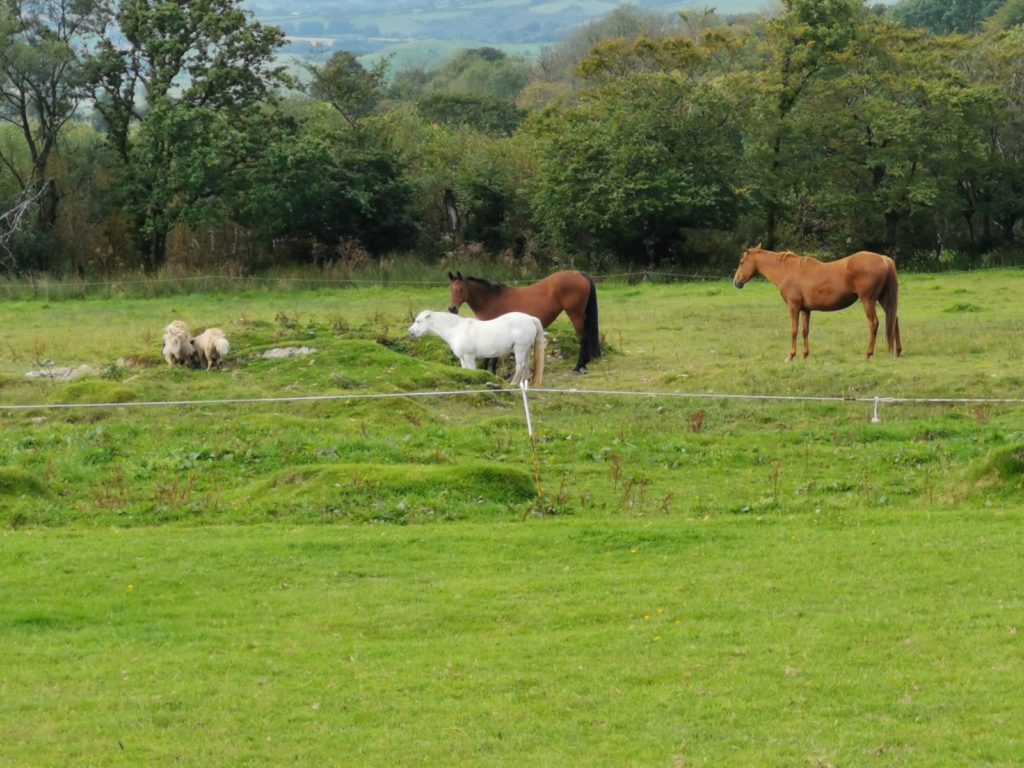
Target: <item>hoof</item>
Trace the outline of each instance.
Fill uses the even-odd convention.
[[[589,372],[585,366],[573,369],[573,372],[578,375],[587,375]]]

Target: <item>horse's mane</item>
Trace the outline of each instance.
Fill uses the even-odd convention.
[[[777,256],[780,260],[801,259],[809,258],[788,250],[779,252],[761,248],[752,250],[759,250],[763,252]]]
[[[481,285],[491,292],[494,293],[498,293],[506,288],[507,286],[501,283],[493,282],[487,279],[470,276],[463,276],[464,280],[473,282]]]

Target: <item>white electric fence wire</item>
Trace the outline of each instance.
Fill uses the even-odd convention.
[[[831,396],[664,392],[566,388],[530,388],[531,392],[552,395],[621,397],[638,397],[652,399],[680,399],[737,401],[794,402],[869,403],[873,405],[872,423],[880,423],[879,409],[881,404],[936,405],[1023,405],[1024,398],[886,397],[853,397]],[[214,399],[76,403],[0,404],[0,411],[78,410],[83,409],[168,407],[200,407],[216,405],[252,405],[290,403],[445,397],[514,394],[515,389],[489,388],[479,389],[389,393],[371,393]],[[523,386],[521,390],[532,436],[532,425],[527,398],[527,387]]]

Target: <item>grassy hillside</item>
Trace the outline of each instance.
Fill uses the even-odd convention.
[[[187,297],[5,302],[0,312],[8,331],[0,390],[4,403],[119,403],[295,397],[352,398],[157,408],[3,411],[8,474],[35,480],[30,493],[12,493],[0,516],[10,524],[147,524],[175,519],[209,523],[270,520],[518,518],[535,510],[592,515],[839,511],[858,507],[957,506],[967,497],[997,500],[1017,490],[986,474],[988,465],[1021,443],[1024,425],[1018,403],[882,403],[880,424],[872,424],[873,398],[1019,398],[1023,386],[1024,275],[1016,270],[978,274],[904,277],[901,316],[906,356],[863,360],[868,328],[860,308],[812,317],[811,358],[787,365],[788,316],[773,287],[760,280],[740,292],[724,281],[682,285],[601,285],[601,318],[607,353],[584,379],[570,373],[576,345],[566,321],[554,325],[544,391],[533,396],[533,417],[540,431],[541,499],[529,491],[534,469],[521,403],[510,393],[377,400],[363,396],[483,387],[495,381],[485,372],[457,369],[446,346],[436,338],[412,342],[405,329],[420,308],[445,306],[445,285],[286,292],[275,290]],[[232,340],[233,355],[222,373],[167,368],[159,358],[161,328],[175,317],[197,329],[218,324]],[[69,383],[25,376],[45,361],[69,368],[87,364],[94,374]],[[483,468],[505,479],[468,495],[459,476]],[[259,355],[280,346],[312,346],[308,357],[271,361]],[[372,475],[376,502],[367,507],[362,490]]]

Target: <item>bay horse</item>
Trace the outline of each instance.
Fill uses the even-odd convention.
[[[587,363],[601,355],[596,286],[592,279],[580,271],[566,270],[556,272],[528,286],[512,287],[482,279],[449,272],[450,286],[449,312],[457,314],[462,303],[467,303],[477,319],[489,320],[511,311],[521,311],[538,318],[546,329],[563,311],[570,318],[580,344],[578,359],[573,371],[586,374]]]
[[[886,255],[865,251],[860,251],[832,262],[824,262],[790,252],[773,252],[758,245],[744,251],[733,279],[734,285],[739,288],[759,273],[778,287],[791,315],[791,349],[788,360],[793,360],[796,354],[799,319],[803,318],[804,359],[809,355],[808,335],[811,311],[833,311],[847,308],[859,299],[862,303],[869,323],[870,335],[866,356],[869,360],[874,353],[879,322],[875,305],[880,303],[885,313],[886,340],[889,351],[899,356],[902,351],[897,313],[898,303],[898,279],[894,261]]]
[[[475,318],[463,317],[446,312],[423,310],[415,319],[408,331],[413,338],[419,338],[428,333],[433,333],[447,342],[452,351],[459,359],[462,367],[475,369],[477,357],[496,358],[513,351],[515,356],[515,372],[511,382],[512,387],[519,385],[528,373],[530,347],[534,349],[534,371],[533,386],[539,386],[543,375],[545,340],[544,330],[539,319],[521,312],[510,312],[491,320],[479,320]]]

